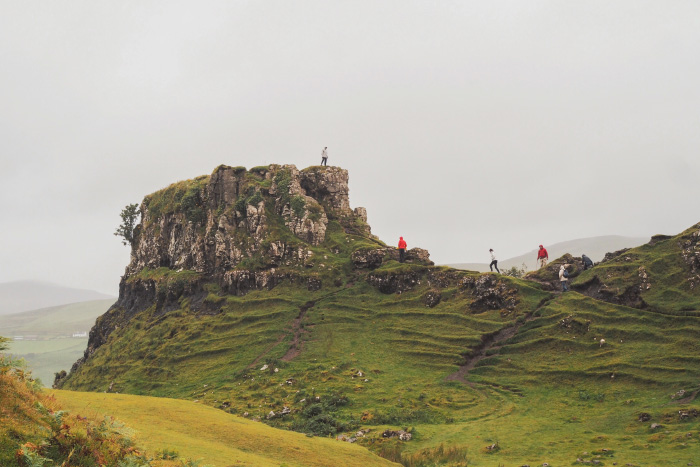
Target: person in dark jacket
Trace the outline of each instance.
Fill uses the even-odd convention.
[[[407,247],[407,243],[404,241],[403,237],[400,237],[400,239],[398,243],[399,257],[399,262],[403,263],[405,260],[405,252]]]
[[[593,267],[593,262],[587,255],[583,254],[582,256],[583,266],[583,270],[586,270]]]

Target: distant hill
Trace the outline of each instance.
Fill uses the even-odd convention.
[[[606,253],[626,248],[636,247],[645,243],[650,239],[643,237],[631,237],[612,235],[577,239],[549,245],[544,245],[548,252],[551,261],[567,253],[580,257],[582,254],[586,254],[595,262],[601,261]],[[536,270],[537,247],[529,252],[509,259],[499,259],[498,265],[500,269],[507,269],[513,267],[521,267],[524,262],[528,271]],[[455,268],[482,272],[489,271],[489,263],[454,263],[446,265]]]
[[[69,370],[71,366],[83,353],[87,344],[87,334],[95,323],[96,318],[104,313],[115,300],[107,299],[82,302],[0,316],[0,335],[10,338],[8,352],[19,358],[24,358],[34,377],[39,379],[47,386],[52,385],[54,373],[63,370]],[[14,340],[15,336],[21,339]]]
[[[35,281],[13,281],[15,282],[0,283],[0,315],[4,315],[73,303],[107,299],[114,299],[115,297],[91,290],[71,288],[45,282]]]
[[[62,305],[0,316],[0,335],[10,337],[29,334],[38,336],[44,339],[69,336],[75,332],[89,331],[95,323],[96,318],[102,314],[111,306],[115,299],[101,299]]]

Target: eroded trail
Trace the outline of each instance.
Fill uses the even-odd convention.
[[[293,335],[289,350],[286,353],[282,358],[283,361],[289,361],[301,353],[301,336],[304,331],[301,326],[301,324],[308,310],[317,304],[315,301],[309,301],[299,307],[299,313],[292,323],[290,331]],[[257,366],[261,360],[267,356],[269,352],[281,343],[289,333],[287,332],[281,334],[277,340],[271,344],[247,367],[250,368]]]
[[[446,380],[451,381],[458,381],[473,386],[473,382],[467,381],[468,374],[481,360],[494,355],[487,355],[488,351],[501,348],[504,342],[516,335],[522,325],[535,319],[538,311],[549,303],[553,297],[550,297],[542,300],[535,310],[525,315],[525,319],[521,322],[517,322],[494,333],[482,336],[482,342],[471,351],[468,357],[465,358],[465,362],[460,366],[459,370],[452,374],[447,376]]]
[[[302,344],[301,335],[305,332],[301,326],[302,322],[308,310],[314,307],[316,303],[315,301],[309,301],[301,306],[299,314],[292,324],[292,330],[293,336],[292,341],[288,350],[282,358],[282,361],[290,361],[301,353],[303,342]]]
[[[342,289],[330,293],[316,299],[307,302],[299,307],[299,312],[296,318],[292,321],[289,329],[280,335],[278,339],[264,350],[247,368],[250,368],[255,366],[262,360],[291,333],[292,335],[292,340],[289,348],[285,354],[281,359],[284,361],[290,361],[302,353],[303,347],[302,335],[309,331],[303,330],[302,323],[308,311],[318,304],[318,303],[343,291]]]

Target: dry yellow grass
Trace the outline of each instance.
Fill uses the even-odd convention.
[[[132,395],[62,391],[51,391],[65,409],[77,413],[92,415],[111,415],[137,431],[136,443],[150,452],[166,449],[178,451],[180,458],[201,459],[202,464],[218,467],[239,466],[320,466],[339,465],[353,467],[398,465],[374,455],[360,446],[325,438],[310,438],[302,434],[275,429],[261,423],[234,416],[213,408],[188,401]]]

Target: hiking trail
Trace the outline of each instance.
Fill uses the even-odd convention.
[[[522,325],[535,319],[535,314],[549,303],[555,297],[553,295],[542,300],[534,310],[526,314],[524,319],[493,333],[483,335],[481,343],[475,347],[470,351],[469,355],[465,357],[465,361],[456,372],[446,377],[446,381],[458,381],[469,385],[473,387],[475,383],[468,381],[468,373],[482,360],[495,355],[487,355],[488,351],[494,349],[500,349],[505,342],[517,334]]]

